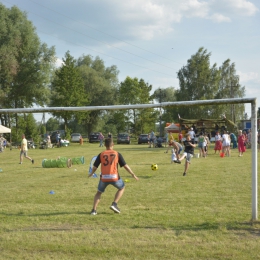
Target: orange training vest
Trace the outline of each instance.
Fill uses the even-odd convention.
[[[113,150],[106,150],[100,154],[101,168],[101,179],[104,183],[105,182],[117,181],[119,178],[117,166],[119,157],[117,152]]]

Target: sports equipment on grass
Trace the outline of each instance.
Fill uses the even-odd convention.
[[[152,164],[151,167],[152,170],[154,171],[158,170],[158,165],[156,164]]]
[[[66,167],[70,168],[73,163],[73,165],[78,164],[84,164],[85,162],[85,160],[83,156],[81,157],[80,157],[69,159],[65,157],[57,157],[59,158],[55,160],[47,159],[43,159],[42,163],[42,167],[45,168],[62,168]]]
[[[95,156],[91,159],[88,173],[89,175],[92,171],[93,165],[97,157],[98,156]],[[93,178],[97,178],[98,177],[96,173],[95,172],[92,176]]]

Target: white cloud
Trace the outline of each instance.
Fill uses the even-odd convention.
[[[245,83],[250,82],[248,81],[252,81],[256,83],[260,83],[260,77],[259,73],[255,72],[249,72],[243,73],[245,72],[238,71],[239,79],[240,77],[240,82],[244,84]]]
[[[234,11],[240,15],[247,16],[251,16],[255,14],[258,10],[258,9],[252,2],[245,0],[228,0],[227,3]]]
[[[63,60],[57,57],[56,58],[55,66],[58,68],[61,67],[62,63],[63,65]]]
[[[183,1],[179,1],[180,9],[186,17],[197,17],[204,18],[208,16],[209,10],[209,3],[205,2],[207,1],[190,0],[187,0]]]
[[[209,18],[215,22],[219,23],[224,22],[231,22],[231,19],[228,17],[218,13],[215,13]]]
[[[145,40],[150,40],[158,36],[168,34],[172,32],[176,23],[180,23],[183,18],[197,18],[211,20],[218,23],[231,22],[231,17],[244,16],[252,16],[258,11],[257,7],[251,2],[246,0],[213,0],[209,1],[191,0],[134,0],[130,1],[112,0],[109,3],[110,7],[116,7],[117,11],[115,14],[122,22],[127,29],[129,34],[133,37]]]

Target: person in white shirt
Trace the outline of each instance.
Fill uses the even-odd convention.
[[[195,133],[192,127],[191,127],[189,131],[188,130],[188,134],[189,134],[192,141],[196,140],[195,139],[196,134]]]
[[[230,154],[230,141],[231,143],[230,137],[226,130],[224,130],[224,134],[222,136],[222,153],[226,154],[229,158]]]

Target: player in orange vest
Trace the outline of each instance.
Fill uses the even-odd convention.
[[[114,201],[110,207],[115,213],[120,213],[120,209],[117,206],[118,201],[119,201],[123,194],[125,189],[125,185],[118,172],[118,166],[123,167],[138,181],[138,178],[131,169],[126,163],[122,155],[113,149],[113,140],[109,138],[105,139],[105,144],[106,150],[100,153],[97,157],[96,161],[95,161],[91,172],[88,177],[91,177],[95,172],[99,165],[101,164],[101,173],[100,180],[98,186],[98,190],[94,198],[93,208],[90,215],[96,215],[97,211],[96,210],[102,194],[105,190],[108,185],[110,184],[117,188],[118,190],[115,195]]]

